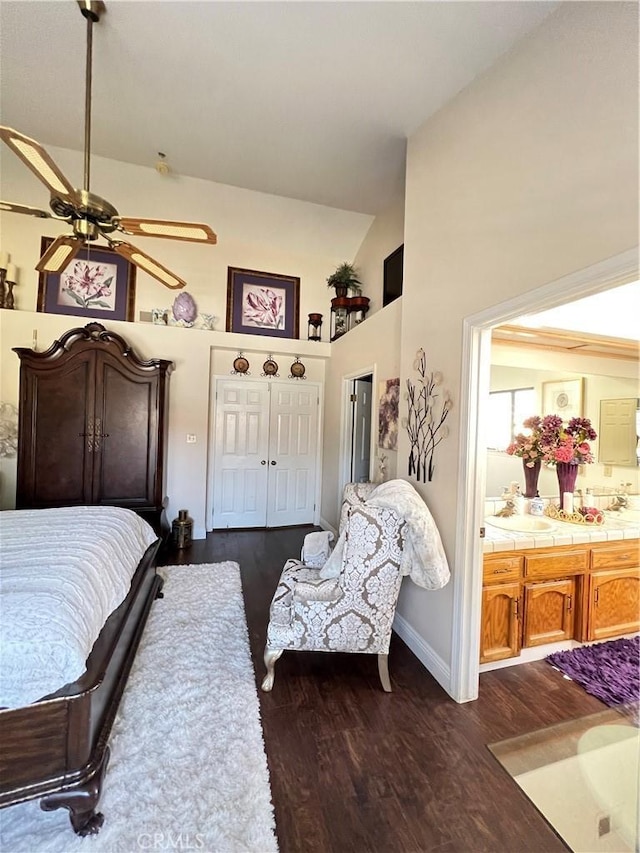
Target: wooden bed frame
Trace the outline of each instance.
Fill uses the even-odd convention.
[[[154,599],[162,596],[163,579],[155,572],[155,562],[160,543],[158,539],[146,551],[135,572],[128,595],[107,620],[87,660],[87,670],[79,680],[28,706],[0,710],[0,808],[40,797],[40,807],[47,812],[62,807],[69,810],[72,827],[78,835],[97,834],[105,817],[96,811],[109,758],[108,740],[114,718]]]

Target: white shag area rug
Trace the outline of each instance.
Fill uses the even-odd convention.
[[[142,851],[189,850],[216,853],[277,851],[275,825],[254,674],[251,661],[238,563],[226,563],[169,567],[159,570],[165,579],[164,598],[154,602],[110,738],[111,755],[99,807],[106,820],[98,835],[81,838],[74,834],[65,809],[44,813],[36,800],[0,810],[0,849],[5,853],[76,853],[138,853]]]

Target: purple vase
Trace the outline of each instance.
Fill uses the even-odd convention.
[[[575,491],[575,487],[578,471],[578,465],[576,464],[557,462],[556,467],[559,488],[560,506],[562,509],[563,499],[563,494],[567,492],[572,493]]]
[[[541,459],[535,459],[532,467],[527,466],[523,459],[523,463],[525,486],[524,497],[528,498],[532,498],[536,497],[538,489],[538,482],[541,464]]]

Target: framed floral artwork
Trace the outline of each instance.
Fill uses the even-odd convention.
[[[108,247],[89,245],[84,246],[72,261],[59,273],[40,272],[39,279],[37,310],[42,312],[108,320],[133,321],[135,306],[135,266]],[[43,237],[41,241],[41,256],[46,250],[54,238]]]
[[[379,407],[378,448],[392,450],[397,450],[399,407],[399,399],[400,381],[398,377],[393,379],[384,380],[379,383]]]
[[[575,417],[582,417],[583,403],[583,378],[571,380],[563,380],[542,382],[542,402],[543,416],[551,414],[559,415],[565,423]]]
[[[299,338],[299,297],[300,279],[296,277],[252,270],[228,267],[226,331],[231,332],[287,338]]]

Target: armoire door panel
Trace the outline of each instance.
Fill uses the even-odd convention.
[[[116,502],[121,505],[132,506],[153,502],[156,470],[155,461],[157,453],[157,384],[147,378],[137,381],[124,373],[118,365],[104,359],[99,364],[101,368],[97,387],[100,395],[96,405],[96,445],[95,456],[98,472],[94,480],[95,502],[110,504]]]
[[[94,393],[94,367],[92,357],[88,353],[86,358],[68,364],[63,370],[31,374],[28,379],[23,412],[25,423],[20,444],[20,473],[16,503],[18,507],[43,507],[91,503],[93,467]]]

